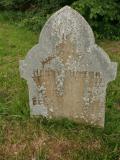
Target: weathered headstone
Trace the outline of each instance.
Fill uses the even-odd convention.
[[[66,6],[57,12],[48,20],[43,29],[40,35],[39,43],[32,48],[29,52],[24,60],[20,61],[20,69],[21,77],[27,80],[29,91],[29,97],[30,109],[31,115],[42,115],[48,117],[67,117],[74,120],[88,122],[100,126],[104,126],[105,104],[106,88],[108,83],[116,78],[117,64],[111,61],[105,52],[101,48],[96,45],[93,33],[91,28],[84,18],[81,15],[71,8]]]

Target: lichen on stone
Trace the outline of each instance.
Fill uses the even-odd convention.
[[[63,96],[64,92],[64,82],[65,76],[65,72],[63,69],[60,73],[56,72],[56,87],[57,95],[62,96]]]

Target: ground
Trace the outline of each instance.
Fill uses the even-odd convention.
[[[79,124],[74,122],[67,119],[54,119],[48,120],[42,117],[38,118],[30,118],[29,115],[28,94],[27,85],[25,81],[20,78],[19,71],[19,60],[24,59],[27,52],[33,45],[37,43],[39,35],[15,25],[11,24],[8,22],[0,20],[0,160],[120,160],[120,41],[97,41],[98,44],[104,48],[109,55],[112,60],[118,62],[118,71],[116,80],[112,82],[108,85],[106,101],[106,111],[105,128],[103,129],[87,125],[88,124]]]

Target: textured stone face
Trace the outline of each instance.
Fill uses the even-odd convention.
[[[106,89],[108,82],[109,82],[115,79],[117,70],[117,64],[111,61],[105,52],[99,47],[95,43],[94,36],[92,31],[89,25],[83,17],[78,13],[70,7],[66,6],[57,12],[48,20],[43,29],[40,35],[39,43],[30,50],[27,55],[25,59],[20,61],[20,71],[21,77],[27,80],[29,91],[29,96],[30,110],[31,114],[36,116],[41,115],[51,118],[52,117],[66,117],[78,121],[86,122],[100,126],[104,126],[105,103]]]

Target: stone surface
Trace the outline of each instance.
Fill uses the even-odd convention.
[[[25,59],[20,61],[20,71],[21,77],[27,80],[29,90],[29,94],[30,112],[32,116],[35,115],[35,116],[42,115],[50,118],[53,117],[66,117],[73,120],[86,122],[97,125],[102,127],[104,126],[105,106],[106,87],[109,82],[115,79],[117,70],[117,63],[111,62],[108,56],[101,48],[96,45],[92,29],[86,21],[81,15],[71,8],[67,6],[65,6],[53,15],[50,18],[46,23],[40,34],[39,43],[32,48],[28,53]]]

